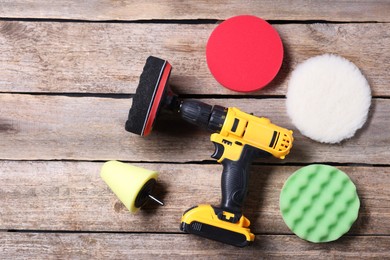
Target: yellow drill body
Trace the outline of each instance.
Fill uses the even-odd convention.
[[[243,112],[233,107],[226,110],[226,115],[220,129],[219,133],[213,133],[210,138],[214,144],[216,149],[212,157],[224,166],[222,177],[222,198],[220,207],[216,207],[209,205],[202,205],[189,209],[183,214],[181,222],[181,230],[237,246],[242,247],[247,245],[253,241],[255,237],[249,228],[250,222],[241,212],[241,207],[246,196],[248,183],[249,173],[248,169],[252,161],[257,158],[270,155],[283,160],[292,147],[293,141],[292,131],[278,126],[272,123],[269,119],[262,117],[257,117]]]
[[[250,114],[243,112],[233,106],[232,108],[228,108],[228,110],[225,121],[220,132],[211,135],[211,141],[220,144],[224,146],[224,153],[218,160],[219,163],[226,158],[235,161],[239,160],[243,148],[245,144],[249,145],[253,147],[271,154],[277,158],[284,159],[292,147],[293,140],[292,131],[278,126],[274,124],[267,118],[254,116]]]

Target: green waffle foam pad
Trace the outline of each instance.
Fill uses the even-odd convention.
[[[317,243],[322,242],[327,242],[336,240],[348,231],[357,218],[360,204],[355,185],[345,173],[334,167],[326,165],[315,164],[304,167],[298,170],[288,178],[283,187],[280,196],[280,208],[283,219],[292,232],[293,232],[299,237],[308,241]]]

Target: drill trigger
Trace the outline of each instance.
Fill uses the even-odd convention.
[[[215,149],[214,153],[210,156],[213,158],[219,160],[222,156],[224,152],[224,147],[223,145],[219,143],[213,142]]]

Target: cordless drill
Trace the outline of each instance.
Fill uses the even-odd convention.
[[[255,239],[249,228],[250,222],[242,213],[241,209],[247,193],[249,177],[249,168],[253,160],[263,157],[272,156],[282,159],[289,153],[293,142],[292,131],[272,124],[270,120],[264,117],[260,118],[243,112],[236,108],[227,108],[220,106],[213,106],[194,100],[184,100],[180,107],[181,117],[187,121],[215,132],[210,139],[216,148],[211,157],[222,163],[223,167],[221,186],[222,190],[222,198],[220,207],[208,205],[201,205],[191,208],[184,213],[181,220],[180,230],[236,246],[244,247]]]
[[[146,61],[136,92],[132,99],[132,104],[125,126],[127,131],[143,136],[149,135],[160,111],[167,110],[179,113],[184,120],[213,132],[211,139],[215,146],[215,153],[211,156],[223,164],[222,181],[221,185],[222,191],[222,201],[219,207],[208,205],[200,205],[187,210],[182,217],[180,227],[183,231],[241,247],[245,246],[255,239],[249,228],[250,222],[242,213],[241,209],[248,190],[249,167],[256,158],[272,156],[282,159],[289,153],[293,142],[292,131],[282,128],[271,123],[269,119],[257,117],[243,112],[236,108],[226,108],[218,105],[212,106],[196,100],[183,100],[170,90],[168,82],[172,67],[168,61],[150,55]]]

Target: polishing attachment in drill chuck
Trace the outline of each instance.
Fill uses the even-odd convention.
[[[157,114],[167,94],[167,85],[172,66],[165,60],[151,56],[147,58],[139,83],[135,93],[126,123],[125,128],[128,131],[142,136],[146,136],[150,133]]]
[[[201,127],[208,130],[213,131],[220,131],[223,125],[227,113],[227,109],[221,106],[215,105],[217,106],[212,106],[197,100],[184,100],[181,105],[180,110],[181,117],[186,121],[193,124]]]

